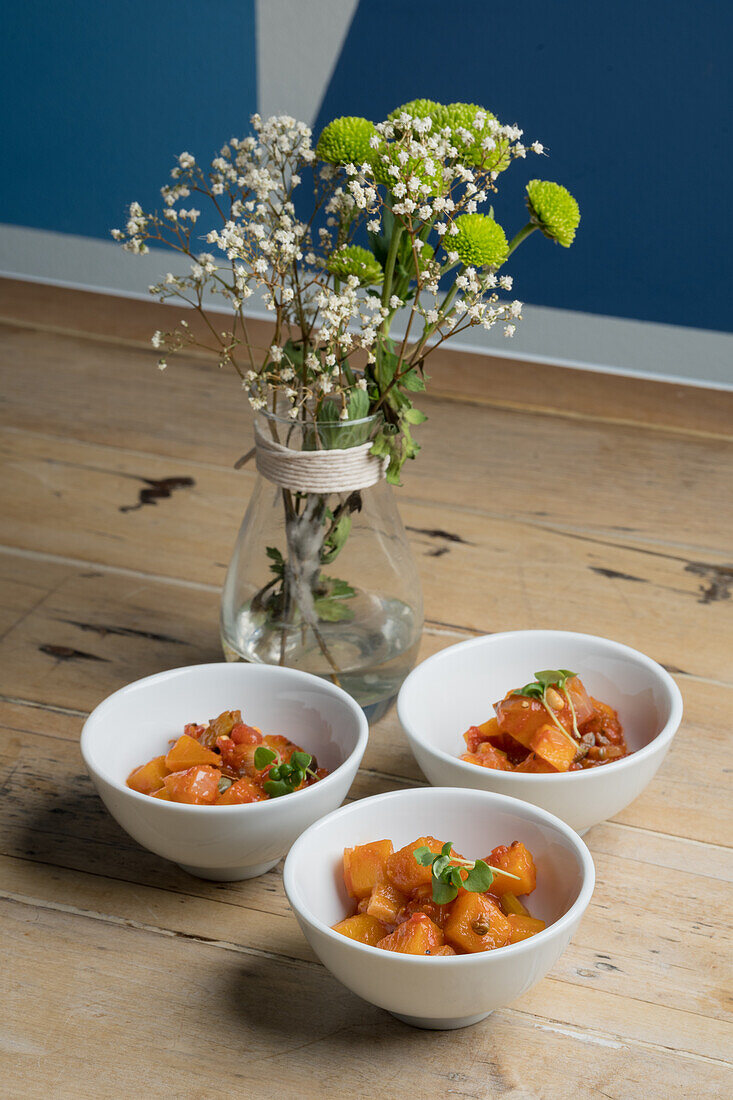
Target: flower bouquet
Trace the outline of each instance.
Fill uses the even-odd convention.
[[[518,126],[502,124],[484,107],[418,100],[401,106],[379,125],[360,117],[337,118],[325,127],[313,149],[310,128],[290,117],[252,118],[253,135],[229,141],[205,171],[188,152],[181,154],[162,193],[163,212],[147,213],[133,202],[125,229],[112,232],[128,251],[144,254],[150,245],[166,245],[187,259],[185,274],[169,273],[149,290],[161,300],[182,301],[201,314],[204,336],[183,319],[173,331],[154,333],[153,345],[165,354],[201,345],[238,376],[255,413],[255,458],[260,477],[240,533],[222,597],[222,635],[227,658],[286,663],[328,676],[347,687],[375,717],[386,708],[415,659],[422,623],[420,588],[409,547],[387,485],[399,485],[403,464],[419,453],[413,430],[427,418],[414,402],[426,388],[426,359],[442,343],[476,325],[488,330],[500,325],[511,338],[522,315],[522,302],[508,299],[513,277],[502,270],[515,248],[536,229],[565,248],[572,243],[579,220],[578,205],[564,187],[536,178],[525,185],[528,219],[509,241],[490,204],[501,176],[516,159],[545,154],[539,141],[526,146]],[[253,296],[272,316],[272,337],[263,348],[251,337],[247,303]],[[218,297],[232,316],[226,330],[210,303]],[[194,204],[206,198],[206,219]]]

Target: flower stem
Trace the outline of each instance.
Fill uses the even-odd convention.
[[[514,251],[538,226],[530,221],[521,229],[517,233],[510,243],[508,255],[511,255]]]

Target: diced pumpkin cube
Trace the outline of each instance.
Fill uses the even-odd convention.
[[[164,782],[172,801],[194,804],[212,804],[217,800],[220,771],[208,765],[198,765],[184,771],[179,771],[166,776]]]
[[[454,947],[472,953],[488,950],[503,946],[509,941],[510,927],[508,919],[501,910],[495,900],[487,895],[460,890],[456,898],[451,905],[451,911],[444,928],[445,939]]]
[[[220,756],[204,746],[197,740],[184,733],[175,743],[169,751],[165,758],[166,765],[170,772],[176,772],[186,770],[200,764],[220,765],[221,761]]]
[[[386,865],[386,873],[389,880],[402,892],[408,894],[420,886],[431,882],[432,867],[419,865],[414,856],[415,850],[421,847],[426,847],[435,854],[439,854],[443,846],[442,842],[431,836],[424,836],[417,839],[391,855],[388,859]]]
[[[170,794],[164,785],[161,789],[153,793],[152,797],[162,800],[172,801]]]
[[[343,860],[344,881],[347,891],[351,897],[358,899],[369,896],[376,885],[385,881],[385,868],[388,858],[392,856],[393,848],[392,840],[383,840],[345,849]]]
[[[529,912],[514,894],[509,891],[501,895],[500,902],[502,909],[507,916],[513,915],[529,916]]]
[[[508,761],[506,754],[502,751],[493,746],[490,742],[486,741],[480,744],[476,752],[463,754],[462,759],[467,762],[476,764],[485,767],[497,770],[511,770],[511,766]]]
[[[447,944],[430,951],[430,956],[453,956],[457,954],[456,950],[451,946]]]
[[[368,945],[375,946],[387,935],[387,930],[379,920],[367,914],[358,914],[344,920],[333,926],[333,930],[349,938]]]
[[[399,925],[394,932],[380,940],[377,946],[394,952],[418,955],[428,955],[445,944],[442,930],[424,913],[416,913],[406,921]]]
[[[507,918],[511,927],[510,936],[510,943],[515,943],[530,937],[545,929],[546,925],[544,921],[527,915],[522,915],[510,913]]]
[[[267,735],[262,738],[261,744],[275,752],[281,757],[281,761],[285,762],[289,761],[294,752],[304,750],[299,750],[298,746],[291,741],[287,737],[280,735]]]
[[[526,748],[530,748],[531,739],[538,729],[548,721],[548,712],[539,700],[516,695],[510,693],[502,700],[495,704],[495,708],[499,729],[504,733],[508,734]]]
[[[516,765],[514,770],[518,772],[548,774],[557,771],[551,765],[537,756],[534,752],[530,752],[525,759]]]
[[[366,912],[381,922],[388,924],[396,924],[400,913],[406,904],[407,900],[406,896],[390,883],[385,881],[374,886],[370,896]]]
[[[268,797],[261,787],[256,784],[248,777],[243,777],[231,784],[224,793],[216,799],[216,805],[230,805],[250,803],[266,800]]]
[[[127,782],[128,787],[143,794],[153,794],[162,787],[164,778],[171,771],[166,765],[166,756],[158,756],[147,763],[133,770],[128,777]]]
[[[562,732],[554,725],[549,723],[542,726],[533,736],[530,743],[534,753],[557,771],[563,772],[569,769],[577,753],[577,747],[568,734]]]
[[[493,882],[489,889],[490,893],[498,897],[510,892],[516,896],[529,895],[536,887],[536,869],[532,855],[521,841],[514,841],[509,848],[503,845],[495,848],[485,861],[495,869]],[[515,878],[500,873],[506,871]]]

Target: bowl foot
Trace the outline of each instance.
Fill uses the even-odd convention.
[[[392,1015],[397,1019],[413,1027],[434,1030],[452,1030],[470,1026],[488,1017],[492,1013],[488,1012],[466,1017],[456,1018],[433,1019],[409,1016],[393,1012]]]
[[[279,858],[259,865],[236,868],[213,868],[199,867],[177,864],[183,871],[195,877],[212,881],[225,882],[241,881],[262,875],[277,865]]]

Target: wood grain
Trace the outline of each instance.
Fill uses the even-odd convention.
[[[3,1090],[10,1098],[104,1096],[491,1097],[727,1097],[732,1094],[730,1003],[730,882],[733,877],[733,813],[729,777],[733,637],[730,496],[733,425],[731,395],[452,353],[436,362],[421,457],[407,473],[399,501],[422,575],[428,611],[420,658],[473,634],[518,627],[562,626],[612,636],[640,648],[671,668],[683,692],[686,717],[657,778],[629,808],[586,835],[597,869],[597,891],[575,939],[547,978],[514,1004],[465,1032],[419,1034],[350,995],[315,961],[286,904],[278,868],[250,883],[216,884],[196,880],[137,846],[105,812],[83,770],[77,743],[84,716],[109,692],[155,670],[220,658],[217,622],[219,587],[254,476],[231,465],[248,446],[250,425],[234,386],[194,355],[159,375],[146,342],[151,329],[165,326],[166,307],[0,280],[0,362],[5,400],[0,410],[0,792],[1,974]],[[373,731],[351,799],[424,781],[392,712]],[[169,478],[192,480],[145,505],[139,493]]]

